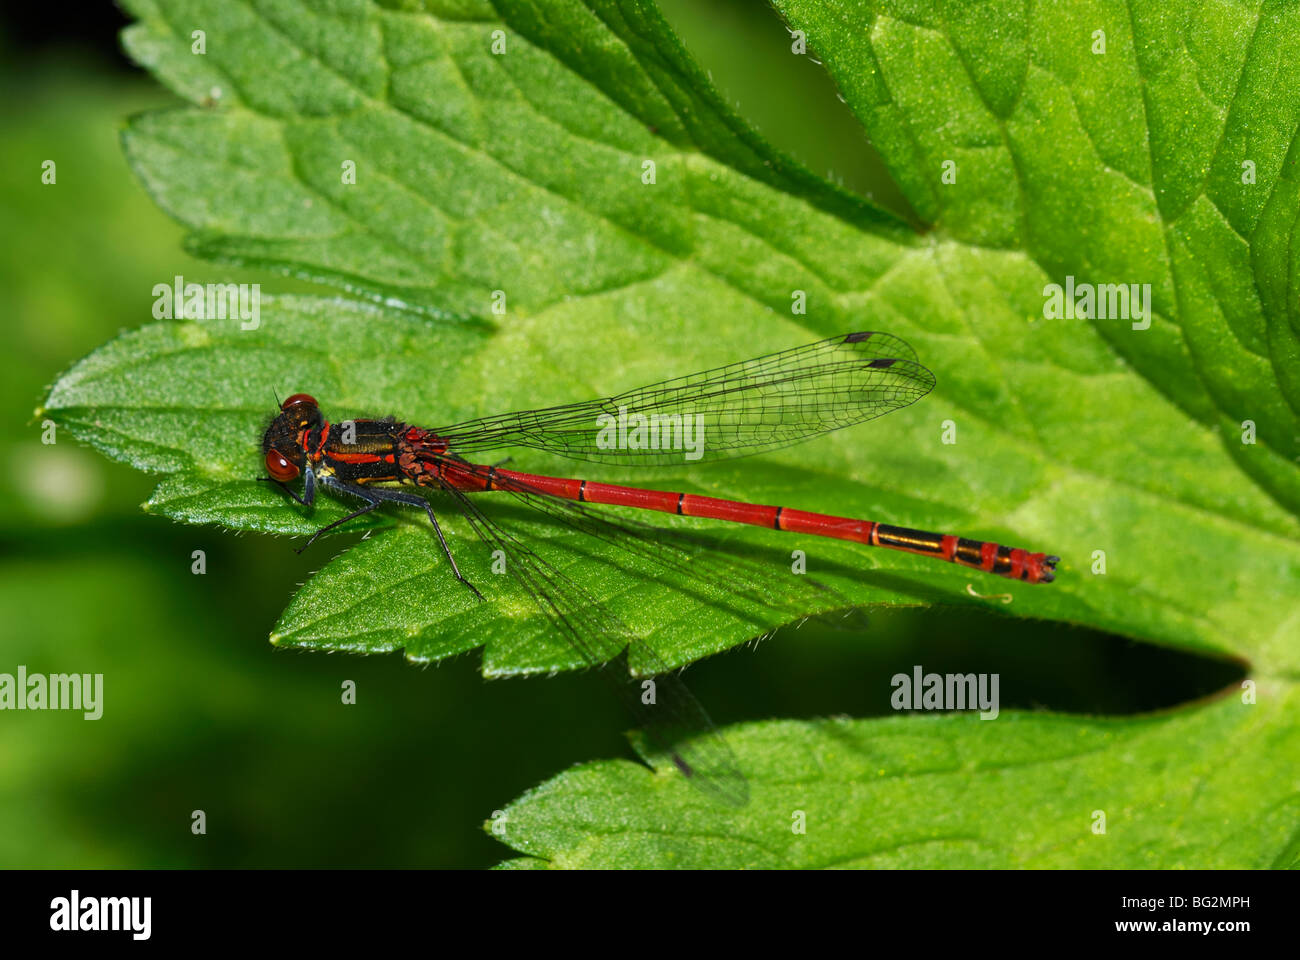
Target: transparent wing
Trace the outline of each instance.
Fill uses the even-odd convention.
[[[878,417],[918,400],[935,386],[934,374],[918,363],[914,351],[903,341],[885,332],[849,333],[801,347],[632,390],[609,398],[480,418],[436,430],[456,455],[516,446],[536,448],[577,460],[634,465],[667,465],[741,457],[802,442],[822,434]]]
[[[783,578],[774,577],[775,565],[752,560],[706,544],[692,551],[688,545],[699,533],[627,517],[611,515],[609,506],[595,507],[552,495],[523,481],[492,470],[489,466],[470,463],[458,457],[444,456],[438,459],[450,461],[458,472],[489,480],[492,491],[501,492],[573,529],[617,548],[617,556],[642,558],[663,571],[678,574],[679,589],[705,603],[725,606],[742,618],[752,615],[756,630],[771,622],[774,610],[792,619],[807,618],[813,610],[849,610],[855,602],[807,573],[796,575],[782,564]]]
[[[669,672],[654,652],[581,584],[564,574],[518,537],[486,514],[462,491],[440,481],[439,486],[455,499],[478,536],[492,548],[505,554],[507,571],[590,666],[600,669],[657,749],[665,753],[693,786],[720,803],[738,808],[748,803],[748,785],[729,747],[713,726],[705,710],[676,674]],[[649,704],[641,681],[631,674],[629,661],[647,665],[654,674],[653,697]]]

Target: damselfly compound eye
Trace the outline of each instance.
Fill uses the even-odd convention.
[[[319,406],[315,398],[308,394],[300,393],[288,397],[281,406],[282,411],[286,411],[293,407],[301,405],[309,405],[313,407]]]
[[[277,451],[273,449],[266,453],[265,462],[268,472],[273,479],[283,482],[291,481],[298,476],[300,472],[299,468]]]

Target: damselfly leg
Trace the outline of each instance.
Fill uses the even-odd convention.
[[[319,484],[332,490],[352,496],[365,501],[365,506],[317,530],[296,553],[301,554],[325,533],[348,522],[373,511],[385,502],[394,502],[421,508],[425,511],[456,579],[471,591],[480,601],[484,600],[483,595],[460,571],[443,533],[430,503],[421,496],[388,489],[366,488],[345,483],[330,475],[326,474],[319,477]],[[275,483],[302,505],[309,507],[314,503],[314,487],[308,488],[312,495],[309,499],[301,497],[286,484],[272,478],[258,478]]]

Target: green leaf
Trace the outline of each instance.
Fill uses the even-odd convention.
[[[144,115],[123,136],[130,162],[156,201],[190,228],[190,250],[212,259],[329,281],[386,306],[298,298],[265,301],[258,331],[223,320],[152,325],[111,343],[74,367],[53,387],[45,413],[109,455],[166,474],[149,509],[180,520],[299,535],[344,513],[325,502],[310,519],[252,480],[272,390],[313,392],[332,417],[387,413],[432,426],[487,413],[587,398],[855,329],[886,329],[908,340],[939,381],[931,397],[880,422],[763,459],[653,477],[603,471],[600,477],[889,521],[1061,554],[1060,579],[1049,587],[1006,583],[919,558],[752,529],[710,531],[699,552],[744,555],[771,570],[760,586],[782,600],[769,611],[688,595],[688,579],[611,568],[612,553],[541,521],[512,518],[676,665],[728,646],[831,602],[807,596],[788,568],[789,549],[808,551],[809,571],[858,603],[995,603],[975,594],[1010,594],[1009,614],[1083,624],[1179,649],[1248,660],[1262,697],[1289,698],[1300,664],[1300,422],[1300,359],[1295,260],[1298,13],[1136,5],[1135,9],[864,5],[849,9],[785,0],[776,6],[809,39],[915,209],[933,226],[923,235],[784,159],[727,108],[649,2],[430,3],[393,10],[366,4],[130,2],[129,51],[197,107]],[[526,605],[508,593],[474,608],[453,588],[427,530],[409,517],[327,565],[296,597],[275,632],[282,644],[442,657],[486,641],[485,670],[502,674],[578,665]],[[1071,277],[1088,284],[1151,284],[1150,328],[1129,319],[1045,319],[1045,287]],[[1150,766],[1182,728],[1173,716],[1142,722],[1129,745]],[[485,552],[454,521],[449,532],[473,579],[492,582]],[[1189,710],[1218,753],[1228,749],[1223,705]],[[1029,791],[1013,803],[1040,833],[1060,826]],[[1014,721],[1028,731],[1045,722],[1087,739],[1090,724],[1034,716]],[[1292,810],[1241,790],[1238,816]],[[1180,821],[1156,807],[1143,844]],[[1084,786],[1067,781],[1062,797],[1090,811]],[[1295,777],[1294,742],[1285,741],[1280,780]],[[1207,748],[1168,761],[1189,776]],[[1046,733],[1023,750],[1056,757]],[[206,53],[190,52],[196,24],[206,31]],[[1132,772],[1127,754],[1097,776]],[[807,314],[791,313],[793,291],[807,293]],[[527,469],[575,470],[529,457]],[[756,794],[754,816],[777,810]],[[1107,52],[1092,53],[1100,24]]]
[[[172,519],[280,534],[309,534],[352,509],[325,494],[311,513],[296,507],[276,488],[259,482],[261,435],[275,408],[274,396],[310,390],[336,420],[399,409],[412,422],[434,424],[524,404],[538,383],[554,382],[556,402],[614,388],[613,380],[584,387],[541,366],[529,373],[523,351],[497,356],[500,343],[467,326],[435,326],[421,316],[340,300],[262,297],[258,329],[244,330],[237,319],[152,324],[108,343],[59,379],[43,412],[117,460],[166,475],[144,508]],[[442,518],[465,576],[490,590],[490,602],[481,604],[450,578],[445,558],[422,513],[377,513],[356,521],[356,528],[401,525],[394,533],[364,541],[328,564],[296,595],[271,637],[277,645],[371,653],[404,650],[412,660],[427,661],[485,645],[485,673],[548,672],[588,665],[530,602],[494,571],[491,551],[445,503]],[[782,620],[844,605],[845,599],[820,595],[790,571],[788,548],[774,531],[754,542],[739,531],[702,532],[685,518],[665,517],[662,524],[680,529],[688,561],[705,566],[755,551],[763,565],[742,569],[771,594],[770,608],[730,595],[730,582],[701,583],[687,572],[666,576],[661,568],[623,555],[620,549],[510,503],[485,505],[516,532],[547,548],[547,560],[584,584],[630,627],[649,637],[665,666],[678,666],[745,641],[774,626],[773,612],[785,610]],[[670,488],[711,494],[737,488],[753,466],[723,465],[698,475],[655,473]],[[853,569],[829,567],[826,582],[854,586]],[[893,599],[900,594],[887,583],[872,588],[868,598]],[[790,473],[774,466],[767,483],[788,486]],[[573,464],[529,458],[552,471],[573,470]],[[622,335],[611,329],[602,351],[617,350]],[[920,576],[913,590],[928,590]],[[328,551],[328,540],[312,549]]]
[[[873,720],[772,721],[728,728],[727,736],[750,780],[752,803],[740,811],[719,810],[677,778],[622,761],[595,762],[566,772],[517,799],[486,827],[528,858],[507,866],[573,868],[1031,868],[1296,868],[1300,862],[1295,826],[1300,807],[1293,784],[1276,775],[1276,756],[1296,756],[1300,741],[1293,715],[1300,701],[1291,687],[1266,704],[1246,708],[1231,697],[1193,710],[1137,720],[1085,720],[1026,713],[1003,714],[996,722],[963,715],[899,717]],[[1180,763],[1188,742],[1199,745],[1199,755]],[[1243,814],[1243,796],[1250,796],[1249,816]]]

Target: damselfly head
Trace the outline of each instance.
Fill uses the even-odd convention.
[[[281,404],[280,411],[272,420],[264,434],[262,447],[267,471],[273,479],[282,482],[291,481],[300,475],[305,465],[309,434],[320,432],[324,422],[316,400],[308,394],[293,394]]]

